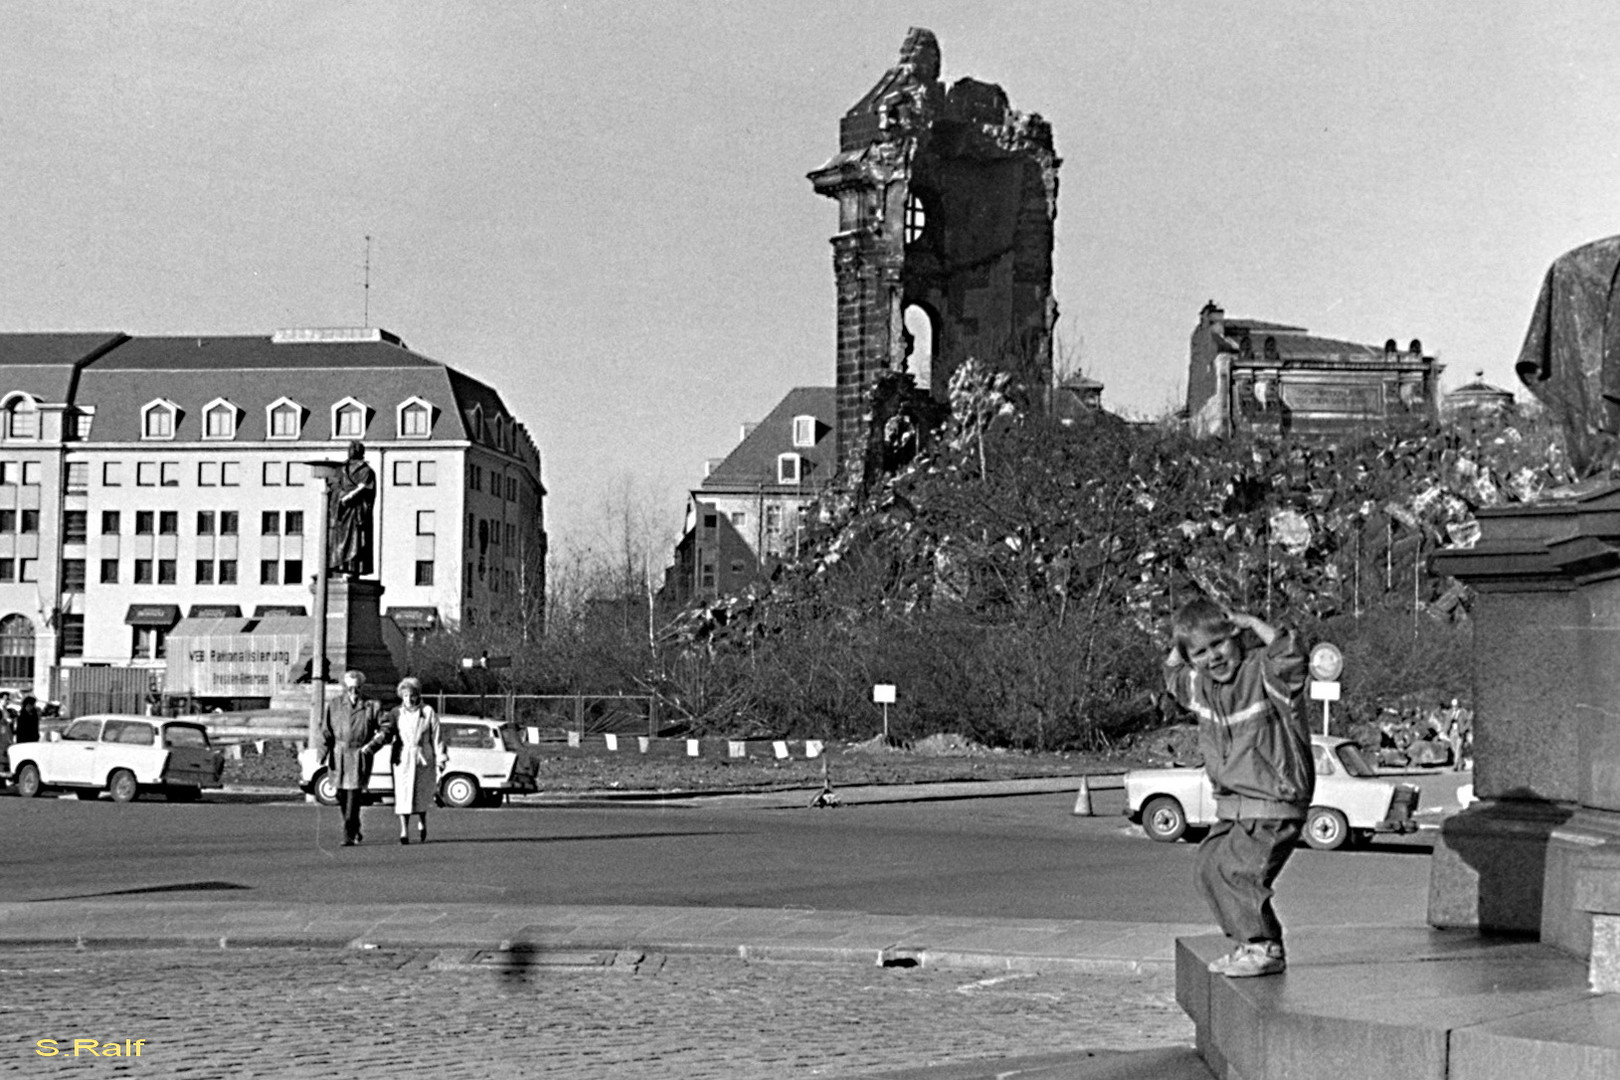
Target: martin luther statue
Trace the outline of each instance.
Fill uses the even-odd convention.
[[[330,482],[328,493],[329,506],[327,567],[330,574],[341,574],[350,580],[374,572],[374,538],[373,509],[376,492],[375,474],[365,460],[364,444],[355,440],[349,444],[347,460]]]

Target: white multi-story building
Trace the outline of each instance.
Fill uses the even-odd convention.
[[[0,685],[51,698],[61,669],[95,665],[162,668],[167,634],[183,616],[241,617],[309,613],[323,490],[309,463],[343,460],[349,442],[361,440],[376,477],[376,577],[384,587],[383,610],[407,629],[492,620],[542,618],[546,545],[540,457],[534,442],[491,387],[409,349],[388,331],[366,328],[286,331],[263,337],[134,337],[119,333],[0,334]]]

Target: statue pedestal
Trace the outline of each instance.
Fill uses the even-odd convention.
[[[1473,549],[1441,552],[1434,567],[1474,587],[1475,789],[1482,802],[1447,821],[1436,848],[1430,885],[1429,920],[1433,925],[1535,933],[1546,943],[1589,960],[1593,988],[1620,989],[1620,487],[1611,487],[1577,499],[1482,511],[1480,540]]]
[[[371,696],[382,696],[392,691],[401,678],[382,636],[380,600],[384,587],[377,581],[334,577],[328,581],[326,636],[326,650],[328,678],[332,684],[339,684],[344,670],[355,669],[362,671],[372,689]]]

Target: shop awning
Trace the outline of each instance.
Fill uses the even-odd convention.
[[[254,617],[258,618],[266,616],[279,615],[306,616],[308,610],[302,605],[272,605],[259,605],[255,607]]]
[[[187,614],[188,618],[240,618],[242,614],[240,605],[232,604],[193,604]]]
[[[389,608],[386,613],[403,630],[435,630],[439,625],[439,614],[436,608],[430,607],[413,606]]]
[[[176,604],[133,604],[128,609],[126,616],[126,624],[134,626],[152,626],[171,627],[181,619],[181,607]]]

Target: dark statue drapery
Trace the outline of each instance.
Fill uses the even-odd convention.
[[[332,479],[328,493],[329,506],[327,568],[331,572],[356,577],[374,572],[374,533],[373,510],[376,492],[375,474],[365,460],[363,445],[357,442],[350,445],[349,456],[342,468]]]
[[[1620,240],[1620,236],[1593,241],[1557,258],[1547,272],[1516,368],[1522,382],[1546,408],[1565,433],[1571,464],[1583,475],[1602,465],[1615,447],[1620,430],[1620,286]]]

